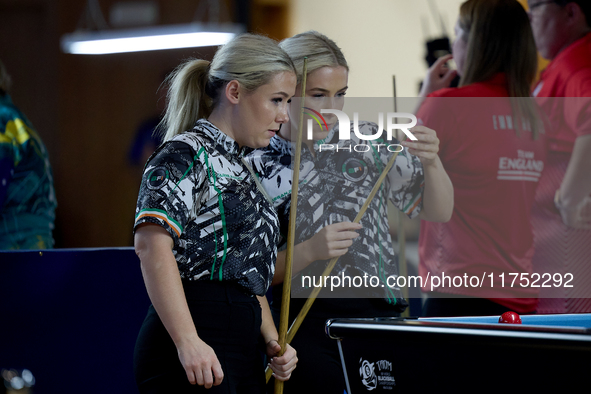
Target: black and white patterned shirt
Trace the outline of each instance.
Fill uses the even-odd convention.
[[[380,140],[368,141],[368,147],[362,147],[366,142],[358,138],[351,128],[351,139],[339,140],[338,126],[334,127],[324,140],[317,142],[314,146],[316,157],[303,145],[301,158],[295,244],[300,243],[310,238],[325,226],[344,221],[353,221],[393,153],[386,146],[398,141],[385,142]],[[379,278],[383,285],[389,275],[398,275],[397,261],[392,246],[387,213],[387,199],[412,219],[418,215],[422,207],[422,195],[424,187],[423,167],[418,158],[403,150],[398,156],[392,169],[361,220],[363,228],[346,255],[340,258],[331,275],[371,275]],[[281,222],[282,234],[286,236],[291,200],[292,165],[293,143],[276,136],[271,139],[271,144],[266,148],[255,150],[246,157],[276,207]],[[374,289],[364,289],[373,297],[383,297],[391,303],[400,303],[402,295],[399,289],[381,285]],[[299,275],[320,275],[328,262],[316,262],[302,270]],[[359,122],[359,131],[364,134],[375,134],[378,126],[369,122]],[[301,287],[301,281],[292,280],[292,295],[303,296],[310,290]],[[322,143],[324,148],[330,143],[334,149],[320,149]]]
[[[136,210],[135,228],[142,223],[155,223],[165,228],[174,240],[173,252],[177,261],[181,277],[187,280],[208,280],[236,282],[246,293],[264,296],[273,278],[276,256],[276,247],[279,237],[279,221],[274,208],[258,188],[251,174],[242,159],[248,148],[240,149],[237,143],[205,119],[200,119],[193,130],[176,136],[162,145],[152,156],[145,167]]]

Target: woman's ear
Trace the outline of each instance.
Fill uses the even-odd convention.
[[[589,26],[589,22],[588,24],[584,13],[578,4],[574,2],[568,2],[565,6],[568,18],[574,22],[577,25],[584,29],[584,28]]]
[[[226,84],[225,91],[226,98],[228,99],[230,103],[235,104],[239,102],[242,92],[242,91],[240,83],[236,80],[231,80]]]

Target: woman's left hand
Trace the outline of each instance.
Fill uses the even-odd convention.
[[[285,353],[281,356],[277,356],[282,349],[276,340],[272,340],[267,343],[266,353],[271,358],[269,366],[273,371],[273,376],[277,379],[283,381],[289,380],[291,374],[295,368],[298,360],[296,351],[287,343]]]
[[[415,141],[408,139],[401,142],[401,145],[407,148],[409,153],[418,157],[423,165],[424,166],[435,164],[438,158],[439,144],[439,139],[438,139],[435,131],[424,126],[421,125],[413,127],[409,131],[418,139]]]

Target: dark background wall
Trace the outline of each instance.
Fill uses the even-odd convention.
[[[57,247],[132,246],[132,222],[142,166],[132,166],[128,160],[128,151],[140,122],[157,113],[158,88],[164,74],[188,57],[211,58],[216,50],[212,47],[93,56],[62,54],[59,48],[60,36],[76,30],[86,5],[86,0],[0,0],[0,57],[13,78],[12,99],[32,122],[44,140],[50,154],[58,202],[55,236]],[[288,0],[227,0],[229,15],[233,20],[246,22],[250,31],[262,33],[280,40],[287,35]],[[193,0],[159,0],[159,24],[190,23],[193,19],[199,1]],[[100,0],[100,6],[106,20],[114,0]]]

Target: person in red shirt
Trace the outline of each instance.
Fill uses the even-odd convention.
[[[429,296],[424,305],[423,314],[429,316],[492,315],[511,310],[521,313],[534,313],[537,303],[537,289],[532,287],[508,286],[515,274],[529,279],[532,273],[533,237],[530,221],[530,213],[539,179],[545,163],[545,142],[535,103],[530,98],[530,87],[535,77],[537,55],[527,13],[516,0],[469,0],[461,5],[452,52],[460,78],[460,88],[444,88],[456,74],[445,65],[452,55],[437,60],[428,73],[420,95],[427,96],[417,112],[419,123],[439,131],[441,160],[454,186],[454,212],[448,223],[421,222],[419,242],[419,273],[423,279],[423,289]]]
[[[538,50],[543,57],[551,60],[534,89],[534,94],[550,121],[548,163],[541,179],[532,213],[532,222],[535,238],[534,270],[550,276],[573,277],[572,287],[541,287],[538,313],[591,312],[591,274],[587,265],[591,254],[591,154],[591,72],[591,2],[587,0],[559,0],[551,1],[529,0],[528,4],[531,24]]]

